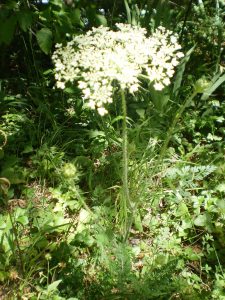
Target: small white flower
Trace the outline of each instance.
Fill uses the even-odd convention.
[[[103,107],[98,107],[100,108],[97,108],[98,113],[102,116],[103,116],[109,112]]]
[[[170,84],[170,79],[168,77],[163,79],[163,83],[166,87],[167,86]]]
[[[79,81],[78,84],[79,88],[82,89],[87,88],[87,83],[83,81]]]
[[[60,81],[57,82],[57,87],[61,89],[65,89],[65,83]]]
[[[177,43],[177,37],[173,36],[171,36],[170,39],[171,43],[173,44]]]
[[[154,84],[154,85],[155,90],[159,90],[159,91],[163,89],[164,87],[164,85],[162,83],[158,82]]]
[[[96,105],[95,101],[94,100],[90,100],[87,104],[89,108],[90,107],[91,109],[95,109]]]

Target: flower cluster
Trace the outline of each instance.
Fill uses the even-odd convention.
[[[179,60],[184,54],[180,51],[181,47],[177,41],[177,37],[163,27],[159,27],[150,37],[145,36],[147,33],[145,29],[127,24],[117,24],[118,31],[113,31],[106,27],[93,28],[84,35],[75,36],[64,48],[61,44],[56,44],[56,50],[52,57],[56,71],[55,76],[58,88],[64,89],[67,82],[73,83],[78,81],[78,86],[82,91],[84,100],[86,100],[89,107],[93,109],[97,109],[99,114],[102,115],[108,113],[104,105],[113,101],[113,82],[118,84],[121,89],[126,89],[131,93],[137,92],[140,86],[140,80],[143,76],[153,83],[155,90],[161,90],[166,86],[170,84],[170,80],[174,73],[174,67],[178,65]]]

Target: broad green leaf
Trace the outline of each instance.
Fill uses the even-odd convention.
[[[49,54],[50,51],[52,46],[52,31],[48,28],[42,28],[42,29],[38,31],[36,35],[37,41],[41,49],[45,54]]]
[[[23,216],[19,216],[16,221],[24,226],[28,224],[29,222],[28,217],[24,215]]]
[[[22,170],[21,169],[17,171],[14,167],[10,167],[3,169],[3,170],[0,174],[1,177],[5,177],[13,184],[17,184],[24,183],[25,181],[25,177]]]
[[[187,205],[183,202],[181,202],[178,206],[177,210],[176,211],[176,216],[181,216],[179,217],[185,216],[189,214]]]
[[[196,226],[205,227],[209,225],[211,220],[210,219],[208,215],[206,214],[202,214],[198,216],[197,216],[194,221],[194,223]]]

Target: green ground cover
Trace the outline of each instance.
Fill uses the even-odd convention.
[[[225,300],[225,164],[224,157],[225,133],[224,116],[225,112],[224,17],[225,2],[221,0],[194,0],[171,1],[123,0],[101,1],[77,0],[72,1],[50,0],[47,4],[41,1],[5,0],[0,5],[0,210],[0,299],[80,300],[123,299],[149,300],[154,299],[212,299]],[[181,58],[169,85],[160,90],[155,90],[152,82],[142,80],[140,89],[134,95],[124,88],[125,105],[117,81],[113,80],[113,102],[107,106],[108,113],[103,116],[96,111],[87,107],[81,90],[75,81],[61,89],[57,87],[55,77],[57,72],[52,58],[57,42],[65,46],[75,36],[84,35],[94,27],[106,26],[115,31],[115,23],[131,24],[145,28],[150,37],[160,25],[177,35],[184,54]]]

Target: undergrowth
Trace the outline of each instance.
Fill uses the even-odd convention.
[[[15,1],[5,0],[0,6],[0,63],[1,67],[0,84],[0,299],[86,300],[103,299],[197,299],[225,300],[225,236],[224,232],[225,214],[224,111],[224,32],[224,1],[98,1],[65,1],[51,0],[47,5],[38,1]],[[84,106],[81,93],[76,86],[60,91],[55,88],[54,71],[51,59],[54,44],[68,42],[73,35],[84,33],[94,26],[104,25],[114,28],[114,23],[142,24],[151,34],[160,24],[177,33],[185,55],[177,69],[171,85],[161,91],[156,91],[146,82],[142,85],[143,90],[135,96],[127,95],[128,172],[128,186],[132,206],[126,226],[126,239],[124,239],[124,212],[121,208],[123,156],[121,103],[118,93],[114,95],[115,101],[109,108],[109,114],[102,117]]]

